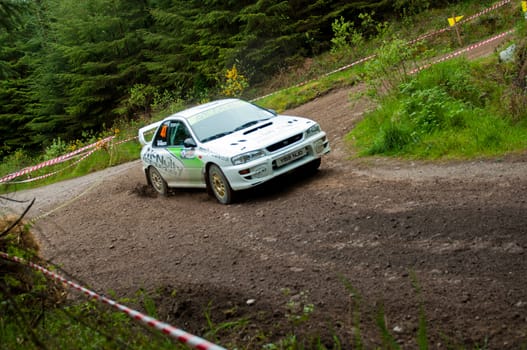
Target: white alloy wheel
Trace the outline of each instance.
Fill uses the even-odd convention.
[[[148,168],[148,175],[150,182],[150,183],[155,190],[160,194],[166,196],[168,193],[168,187],[166,182],[163,178],[159,172],[155,167],[152,166]]]
[[[233,192],[225,176],[221,170],[217,165],[213,164],[208,168],[208,175],[209,187],[212,192],[218,201],[223,204],[230,204],[233,199]]]

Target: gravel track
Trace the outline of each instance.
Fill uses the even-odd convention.
[[[427,320],[428,337],[432,348],[445,348],[448,344],[485,345],[490,349],[516,348],[527,343],[527,153],[467,162],[418,162],[381,158],[351,159],[343,137],[373,105],[366,99],[349,99],[361,86],[334,91],[287,113],[316,119],[327,132],[333,149],[316,176],[293,174],[243,194],[237,204],[220,206],[202,190],[177,190],[167,198],[155,196],[145,188],[145,179],[139,162],[128,163],[80,178],[9,195],[17,199],[38,198],[28,217],[38,218],[34,231],[41,243],[44,257],[58,264],[82,282],[103,293],[114,291],[121,296],[133,296],[138,289],[144,288],[155,293],[163,319],[196,334],[202,334],[205,323],[204,312],[208,308],[215,323],[248,316],[275,340],[294,329],[288,320],[287,302],[315,304],[309,323],[294,328],[297,334],[320,334],[322,340],[331,346],[333,333],[340,337],[343,348],[349,348],[357,331],[354,315],[360,315],[360,335],[367,349],[379,344],[381,339],[376,321],[378,311],[383,304],[386,326],[404,348],[417,348],[416,338],[421,305]],[[253,329],[246,329],[238,335],[247,345],[255,341]],[[11,212],[20,212],[22,207],[9,203]]]

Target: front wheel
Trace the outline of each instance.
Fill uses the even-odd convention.
[[[213,164],[208,168],[208,184],[209,188],[212,193],[220,203],[225,204],[230,204],[233,199],[233,191],[230,186],[225,176],[221,170],[217,165]]]
[[[164,196],[168,196],[168,186],[166,182],[161,175],[157,169],[152,166],[148,168],[148,175],[149,181],[153,188],[160,194]]]
[[[321,158],[318,158],[305,165],[308,175],[311,175],[316,173],[320,167],[321,165]]]

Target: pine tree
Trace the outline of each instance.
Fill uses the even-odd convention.
[[[161,89],[175,89],[184,98],[198,98],[205,93],[215,89],[219,79],[235,49],[235,36],[239,31],[239,24],[236,19],[239,8],[244,6],[244,1],[221,1],[176,0],[172,1],[161,1],[155,2],[156,8],[151,11],[156,24],[144,35],[149,48],[148,56],[149,60],[148,65],[151,82]]]
[[[27,6],[21,8],[19,3],[13,8],[4,5],[10,1],[2,1],[0,5],[0,13],[7,17],[11,12],[16,18],[2,18],[2,23],[0,30],[0,137],[0,158],[17,149],[33,149],[35,145],[30,137],[31,131],[27,127],[33,116],[27,113],[27,106],[34,102],[31,96],[31,82],[30,77],[32,70],[30,58],[31,53],[39,50],[39,45],[34,39],[35,30],[33,12],[33,7]]]
[[[143,45],[139,31],[149,24],[149,19],[146,2],[141,0],[130,1],[88,0],[84,1],[70,0],[47,0],[50,20],[49,41],[44,50],[45,56],[39,68],[37,79],[41,88],[39,92],[41,104],[35,112],[37,116],[30,126],[35,130],[69,139],[80,135],[82,130],[99,130],[117,117],[115,110],[126,96],[129,87],[144,79],[146,70],[142,63],[143,59],[142,50]]]

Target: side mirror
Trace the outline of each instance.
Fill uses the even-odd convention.
[[[193,148],[197,147],[197,145],[195,141],[191,138],[188,138],[184,140],[184,147],[187,148]]]

